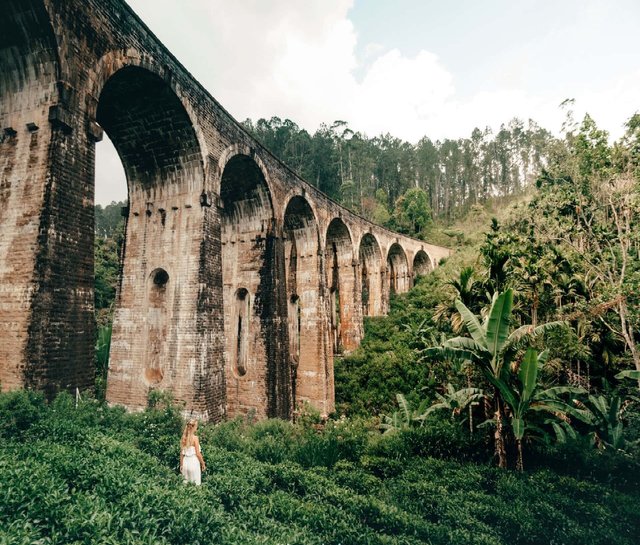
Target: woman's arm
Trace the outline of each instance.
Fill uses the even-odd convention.
[[[204,471],[206,470],[206,465],[202,456],[199,443],[199,440],[196,436],[195,438],[196,455],[199,461],[201,466],[201,470]]]
[[[180,469],[180,473],[182,473],[183,467],[183,463],[184,455],[181,448],[180,455],[180,460],[179,465]]]

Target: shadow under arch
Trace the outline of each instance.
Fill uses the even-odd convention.
[[[281,251],[275,229],[274,212],[270,190],[261,168],[251,156],[240,154],[228,157],[220,179],[222,266],[226,368],[227,386],[227,398],[230,416],[245,414],[254,408],[261,416],[289,418],[292,409],[290,364],[287,357],[288,347],[287,331],[281,319],[286,313],[286,296],[278,280],[278,272],[283,267]],[[238,290],[245,290],[248,308],[242,330],[239,326],[239,313],[228,312],[236,307]],[[246,363],[241,374],[236,372],[235,354],[239,345],[244,347],[243,357]]]
[[[61,65],[57,42],[46,7],[42,0],[3,0],[0,6],[0,117],[3,121],[2,128],[22,129],[22,127],[5,122],[11,121],[12,116],[26,111],[30,113],[48,100],[52,102],[58,93],[54,84],[61,79]]]
[[[389,294],[394,294],[408,292],[410,285],[408,260],[404,249],[398,243],[393,243],[389,249],[387,256],[387,283]]]
[[[431,260],[428,255],[424,250],[419,250],[416,254],[413,260],[413,276],[414,280],[431,272],[433,269]]]
[[[334,354],[339,354],[350,351],[356,348],[362,335],[360,297],[354,259],[354,246],[351,234],[345,222],[340,218],[333,218],[329,224],[325,239],[325,262],[330,303],[330,315],[331,335]]]
[[[295,403],[299,404],[308,401],[324,414],[331,412],[333,403],[332,374],[329,369],[326,354],[326,330],[324,324],[324,310],[319,279],[322,279],[322,266],[320,256],[320,231],[314,211],[305,197],[296,195],[287,202],[283,218],[284,250],[288,307],[289,347]],[[328,395],[331,399],[327,402]]]
[[[383,303],[382,288],[383,284],[382,261],[382,254],[379,243],[374,235],[370,233],[365,233],[361,239],[359,249],[359,257],[361,280],[361,292],[362,311],[364,316],[378,316],[383,314]]]
[[[126,66],[118,70],[107,79],[101,90],[96,111],[96,120],[107,133],[122,161],[127,180],[130,202],[139,193],[147,199],[152,199],[162,195],[175,195],[203,185],[204,177],[204,165],[199,142],[191,119],[179,98],[164,79],[145,68],[134,66]]]

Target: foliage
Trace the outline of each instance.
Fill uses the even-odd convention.
[[[513,297],[513,291],[509,289],[502,293],[495,293],[490,309],[482,323],[460,300],[456,300],[456,306],[471,337],[457,337],[449,339],[442,347],[428,349],[424,352],[425,358],[448,359],[461,362],[469,362],[479,367],[485,378],[495,389],[493,399],[495,406],[495,450],[501,467],[506,467],[507,463],[503,428],[504,406],[505,402],[510,409],[512,430],[519,448],[518,467],[522,468],[522,457],[521,444],[525,430],[524,417],[530,409],[539,410],[546,410],[552,413],[560,410],[560,401],[555,401],[550,405],[547,398],[550,393],[542,397],[533,395],[538,385],[537,378],[538,367],[547,359],[543,352],[539,358],[536,351],[530,348],[519,367],[520,388],[514,386],[513,376],[519,344],[526,338],[532,339],[549,330],[564,325],[559,322],[546,324],[535,327],[531,325],[522,326],[511,332]]]
[[[397,393],[403,394],[412,403],[422,399],[425,393],[433,393],[446,379],[447,369],[432,366],[427,372],[417,364],[419,350],[431,345],[438,339],[434,335],[437,330],[432,311],[443,294],[443,287],[436,272],[420,280],[410,293],[393,297],[391,304],[392,310],[387,317],[365,318],[365,336],[359,348],[346,357],[336,361],[334,365],[337,408],[339,413],[366,415],[393,412]]]
[[[424,239],[433,223],[432,214],[427,193],[423,190],[419,188],[411,188],[396,201],[393,215],[388,222],[389,227],[397,231],[417,238]]]
[[[634,400],[638,402],[637,398],[625,400],[617,389],[608,395],[588,395],[576,402],[580,410],[576,411],[576,415],[582,422],[586,424],[595,444],[600,448],[609,448],[617,450],[625,450],[629,445],[624,432],[624,414]],[[636,445],[640,441],[635,440]]]
[[[462,388],[456,391],[452,384],[447,383],[445,392],[441,394],[437,392],[435,394],[438,401],[429,407],[426,412],[424,418],[435,411],[440,410],[445,410],[450,412],[451,418],[461,415],[463,411],[473,405],[477,405],[485,396],[483,390],[478,388]]]
[[[401,393],[396,395],[399,408],[398,410],[389,415],[383,415],[380,427],[386,433],[404,429],[408,429],[415,426],[420,426],[424,424],[425,416],[428,406],[428,400],[424,400],[414,408]]]
[[[96,237],[103,238],[108,238],[112,239],[117,238],[119,231],[121,231],[123,222],[122,209],[126,207],[127,202],[117,202],[113,201],[104,207],[99,204],[95,206],[95,231]]]
[[[425,136],[415,145],[386,133],[373,137],[352,131],[344,121],[336,121],[330,125],[324,124],[312,135],[290,120],[273,117],[269,119],[246,120],[243,125],[273,153],[301,175],[305,179],[342,204],[369,219],[377,219],[380,224],[391,213],[388,224],[414,235],[425,232],[432,211],[435,217],[449,220],[466,212],[473,206],[492,198],[521,194],[548,160],[556,142],[552,135],[532,121],[512,120],[495,134],[488,130],[474,129],[470,137],[455,140],[433,141]],[[384,194],[385,202],[378,199]]]
[[[96,396],[100,399],[104,399],[106,394],[106,384],[108,368],[112,330],[112,325],[109,323],[98,327],[98,332],[95,349],[96,357]]]
[[[337,543],[532,544],[544,542],[626,545],[634,543],[640,527],[636,514],[640,503],[637,482],[626,480],[623,490],[617,488],[619,477],[638,475],[638,466],[628,461],[607,463],[607,473],[588,473],[599,466],[581,457],[582,481],[561,473],[577,466],[560,462],[561,454],[555,455],[562,472],[541,468],[525,475],[506,472],[480,464],[438,459],[458,450],[462,459],[473,459],[482,449],[482,443],[465,437],[449,418],[434,420],[433,426],[380,436],[366,422],[336,421],[321,429],[278,421],[250,422],[242,419],[201,428],[200,435],[208,470],[200,487],[182,484],[174,460],[161,449],[180,440],[173,414],[157,408],[133,415],[86,399],[76,407],[70,396],[63,395],[47,406],[34,400],[31,393],[0,394],[0,407],[6,406],[5,396],[12,397],[17,420],[33,422],[16,434],[3,435],[0,456],[0,543],[213,543]],[[292,445],[325,436],[332,437],[340,454],[332,465],[326,464],[334,455],[301,464]],[[20,414],[36,406],[37,419]]]

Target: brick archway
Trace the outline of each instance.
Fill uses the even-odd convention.
[[[183,260],[184,253],[198,251],[188,239],[189,226],[196,214],[191,197],[192,189],[204,187],[204,167],[200,147],[192,121],[179,98],[165,81],[156,74],[139,66],[126,66],[112,73],[102,86],[95,111],[96,120],[109,136],[122,162],[127,180],[129,201],[125,221],[125,240],[122,259],[122,277],[119,285],[113,327],[107,394],[108,401],[144,406],[149,390],[155,388],[173,390],[179,398],[185,395],[180,385],[196,379],[203,383],[197,367],[191,369],[192,376],[180,363],[195,357],[196,332],[181,334],[178,324],[192,315],[192,302],[185,298],[186,287],[200,273],[192,264]],[[157,305],[158,289],[144,280],[152,269],[165,271],[172,280],[162,291],[162,306]],[[198,394],[204,406],[211,396],[204,387]]]
[[[421,276],[428,274],[433,269],[432,265],[431,260],[428,255],[424,250],[419,250],[416,254],[413,260],[413,278],[415,279]]]
[[[285,259],[285,275],[287,287],[290,355],[294,377],[295,403],[298,404],[307,401],[320,409],[322,413],[327,414],[333,410],[333,389],[332,369],[327,357],[325,313],[322,286],[321,288],[322,268],[320,249],[320,233],[316,215],[306,198],[299,196],[293,196],[286,205],[283,220],[283,227]]]
[[[383,287],[382,264],[382,255],[379,244],[375,236],[370,233],[366,233],[360,241],[359,254],[361,281],[363,315],[368,316],[378,316],[383,314],[383,300],[382,291]]]
[[[276,235],[271,193],[261,170],[256,162],[249,156],[240,154],[232,157],[226,162],[220,182],[221,217],[222,271],[224,309],[234,309],[236,304],[235,295],[241,289],[248,293],[249,301],[248,323],[240,325],[238,313],[227,312],[225,318],[225,348],[227,376],[227,396],[230,414],[243,414],[254,408],[263,416],[289,416],[291,409],[291,372],[287,354],[287,333],[281,318],[286,312],[285,294],[277,281],[281,258]],[[249,330],[245,374],[234,373],[237,364],[234,360],[242,326]]]
[[[389,293],[404,293],[410,289],[409,268],[406,253],[400,244],[394,243],[389,249],[387,257],[387,272]]]
[[[325,239],[325,264],[329,294],[331,335],[334,353],[348,352],[356,348],[362,336],[360,292],[356,268],[358,263],[354,258],[354,245],[351,233],[342,218],[333,218],[329,224]]]
[[[333,410],[333,356],[329,341],[328,284],[340,297],[340,342],[347,351],[358,343],[362,332],[362,269],[372,268],[366,243],[360,260],[362,233],[371,233],[382,248],[380,270],[393,269],[394,288],[404,292],[411,283],[405,259],[424,248],[434,265],[451,251],[381,228],[341,207],[297,175],[249,134],[156,38],[123,0],[95,1],[7,0],[0,2],[0,304],[0,382],[4,390],[29,386],[53,393],[60,389],[91,388],[95,380],[92,362],[95,335],[93,271],[95,144],[106,130],[123,160],[129,188],[125,257],[117,299],[107,391],[108,401],[136,409],[144,407],[151,388],[169,389],[189,414],[213,420],[223,419],[228,404],[231,413],[255,408],[260,415],[290,416],[292,404],[292,354],[303,364],[302,338],[296,347],[291,317],[317,325],[311,337],[317,346],[305,363],[315,375],[298,374],[296,395],[307,387],[314,389],[313,402],[324,414]],[[295,216],[319,227],[307,249]],[[382,291],[380,312],[386,311],[388,279]],[[236,359],[235,372],[225,368],[225,351],[229,361]],[[150,279],[160,270],[167,283]],[[236,393],[247,386],[245,401]],[[302,210],[304,201],[314,213]]]

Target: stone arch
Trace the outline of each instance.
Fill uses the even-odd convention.
[[[174,196],[204,185],[204,167],[200,144],[192,121],[183,104],[174,91],[161,77],[145,68],[129,65],[114,72],[104,83],[97,102],[96,119],[99,124],[108,134],[122,161],[127,179],[129,198],[132,205],[137,198],[152,201],[164,197]]]
[[[220,182],[223,301],[225,309],[233,309],[238,288],[244,288],[253,302],[244,331],[248,337],[246,349],[246,371],[244,376],[234,372],[234,356],[238,340],[237,324],[232,319],[225,322],[227,397],[230,415],[243,414],[254,408],[262,416],[289,416],[291,407],[291,375],[287,355],[287,333],[280,325],[282,316],[286,315],[286,302],[278,281],[279,268],[283,266],[278,248],[271,194],[262,170],[251,156],[240,154],[231,157],[226,161]]]
[[[329,412],[327,405],[327,396],[332,395],[331,376],[327,368],[324,345],[325,337],[325,330],[323,326],[323,302],[320,283],[321,273],[320,246],[320,233],[315,213],[305,197],[297,195],[292,197],[286,205],[283,220],[284,249],[288,307],[289,344],[295,403],[308,401],[325,414]]]
[[[427,274],[433,270],[432,264],[431,260],[428,255],[424,250],[419,250],[416,254],[413,261],[413,276],[414,280],[421,276],[423,276]]]
[[[196,301],[189,296],[187,289],[189,283],[198,281],[198,261],[184,258],[199,255],[201,244],[188,236],[191,222],[200,221],[193,208],[204,185],[204,167],[200,144],[191,118],[179,97],[166,80],[145,67],[129,65],[100,73],[108,78],[100,80],[102,84],[95,107],[95,120],[109,136],[123,164],[128,186],[128,206],[125,210],[125,241],[122,258],[122,276],[118,292],[114,317],[107,396],[111,402],[121,402],[131,396],[144,399],[146,395],[136,381],[132,391],[130,367],[142,373],[147,385],[152,386],[146,370],[155,368],[157,355],[138,340],[158,312],[154,306],[145,306],[146,291],[139,274],[147,271],[149,263],[173,272],[174,281],[167,285],[165,299],[172,318],[163,327],[161,358],[169,366],[163,374],[163,387],[173,389],[178,399],[185,396],[190,405],[194,400],[193,394],[180,391],[179,386],[185,382],[204,382],[202,376],[208,372],[194,364],[187,368],[178,366],[177,362],[195,360],[198,332],[191,322]]]
[[[221,185],[222,175],[228,162],[238,156],[244,156],[249,157],[260,171],[270,195],[272,192],[272,182],[270,178],[269,172],[262,158],[251,148],[247,145],[236,143],[227,147],[220,156],[217,164],[219,175],[216,181],[214,178],[214,184],[213,191],[217,194],[221,194]],[[273,215],[277,216],[276,203],[272,201]]]
[[[366,316],[380,316],[383,312],[382,281],[382,253],[378,242],[375,236],[370,233],[365,233],[361,239],[359,247],[359,257],[361,281],[361,291],[362,313]]]
[[[329,312],[331,336],[334,354],[350,351],[357,347],[362,335],[360,293],[357,287],[359,283],[356,272],[358,262],[354,260],[354,246],[350,231],[347,226],[341,218],[333,218],[328,226],[325,239],[325,265],[330,306]]]
[[[390,294],[403,293],[409,290],[410,286],[409,270],[407,257],[405,252],[401,245],[397,243],[393,243],[389,249],[387,256],[387,283]]]
[[[96,121],[100,97],[106,84],[119,72],[124,69],[138,69],[154,75],[175,95],[189,119],[193,121],[192,126],[203,158],[208,155],[207,141],[200,127],[195,121],[198,117],[191,102],[185,98],[185,94],[176,79],[169,64],[158,64],[153,57],[142,54],[134,48],[107,51],[95,64],[92,71],[93,76],[86,97],[86,111],[90,121]]]

